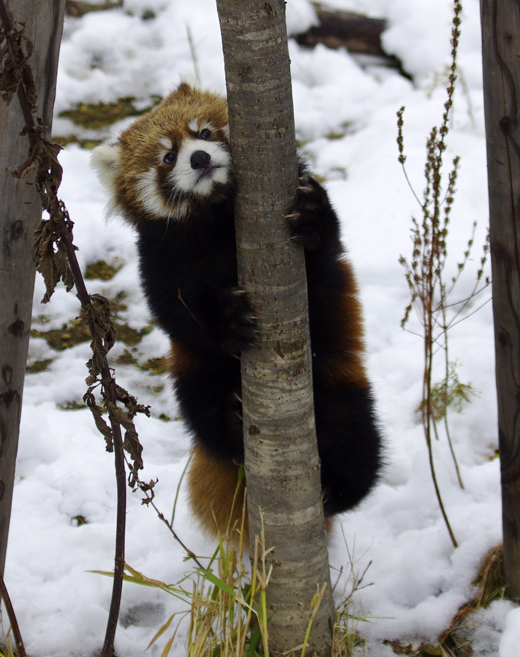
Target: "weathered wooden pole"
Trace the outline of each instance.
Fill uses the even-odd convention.
[[[303,249],[291,242],[285,217],[295,200],[298,175],[284,0],[217,0],[222,33],[229,107],[231,145],[238,190],[236,205],[238,270],[239,282],[247,291],[253,308],[258,312],[260,334],[254,348],[242,352],[242,388],[246,476],[251,540],[265,528],[266,549],[274,548],[266,555],[267,568],[273,567],[267,594],[270,650],[273,655],[289,651],[302,644],[311,614],[311,602],[317,591],[325,585],[324,594],[309,637],[308,654],[329,655],[331,648],[334,613],[329,571],[320,478],[320,468],[315,431],[305,269]]]
[[[487,146],[491,258],[493,285],[493,310],[494,314],[499,443],[501,464],[502,504],[505,570],[510,596],[520,599],[520,5],[517,0],[481,0],[485,115]]]
[[[42,212],[40,200],[34,186],[32,173],[20,180],[6,172],[7,167],[15,169],[26,160],[28,153],[28,141],[19,135],[25,124],[17,97],[7,106],[0,99],[0,366],[0,574],[4,572],[11,509],[24,380],[30,332],[35,270],[32,258],[33,234]],[[65,0],[48,0],[44,2],[29,0],[4,0],[0,9],[7,12],[10,21],[25,24],[24,34],[32,43],[34,48],[31,64],[38,95],[38,113],[50,132],[54,102],[56,78],[65,4]]]

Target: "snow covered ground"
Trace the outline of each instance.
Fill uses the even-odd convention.
[[[415,81],[409,82],[397,72],[321,46],[307,51],[290,42],[297,133],[314,171],[323,177],[342,221],[344,239],[358,275],[365,311],[369,368],[387,441],[387,468],[380,485],[358,509],[340,518],[330,542],[331,566],[346,569],[337,591],[348,585],[348,548],[360,574],[369,566],[355,604],[369,619],[358,628],[368,639],[368,655],[383,657],[393,654],[385,639],[414,643],[431,642],[449,625],[458,608],[474,594],[471,584],[484,554],[501,541],[499,463],[495,455],[497,443],[491,304],[453,329],[450,348],[463,382],[471,382],[479,396],[449,417],[465,490],[460,490],[444,435],[434,448],[440,484],[459,548],[453,548],[439,512],[429,472],[425,443],[416,410],[421,394],[422,346],[419,338],[399,328],[409,297],[399,255],[409,256],[411,217],[421,214],[397,161],[396,112],[404,104],[407,172],[418,194],[422,195],[426,136],[440,120],[445,93],[437,79],[449,62],[452,0],[328,0],[329,5],[388,19],[383,41],[386,51],[398,56]],[[112,456],[107,454],[88,409],[75,409],[84,394],[88,342],[55,352],[42,337],[31,339],[30,362],[53,359],[45,370],[27,375],[6,578],[29,654],[38,657],[93,654],[102,645],[112,581],[89,571],[112,569],[116,499]],[[145,107],[152,95],[165,95],[184,76],[198,74],[203,87],[224,92],[225,84],[218,23],[214,0],[125,0],[123,8],[66,20],[59,70],[56,115],[82,102],[108,102],[132,95]],[[88,280],[88,290],[121,300],[121,321],[139,332],[151,323],[139,286],[132,232],[119,219],[104,220],[105,193],[89,166],[90,152],[71,143],[60,156],[64,171],[61,194],[75,223],[75,240],[83,268],[102,259],[121,268],[110,281]],[[478,0],[465,0],[459,60],[464,85],[457,86],[446,162],[458,153],[462,159],[449,239],[453,272],[469,239],[473,221],[478,221],[476,245],[483,243],[488,214]],[[153,326],[136,345],[116,344],[113,357],[118,382],[152,408],[152,418],[137,418],[145,459],[144,479],[158,478],[157,505],[169,516],[189,446],[166,376],[136,366],[167,354],[167,338]],[[129,499],[127,562],[150,577],[174,584],[187,569],[181,550],[155,515],[135,493]],[[162,592],[126,584],[115,648],[118,655],[141,655],[160,625],[181,605]],[[477,615],[474,654],[515,657],[520,641],[519,611],[506,601],[497,601]],[[59,288],[49,305],[39,305],[45,288],[40,277],[36,283],[33,329],[59,329],[79,315],[78,299]],[[182,491],[176,518],[176,530],[193,552],[203,555],[213,551],[191,520]],[[69,119],[55,118],[55,134],[108,139],[119,132],[128,119],[102,131],[79,131]],[[307,0],[288,0],[289,32],[300,32],[312,22],[313,11]],[[176,637],[172,654],[184,655],[185,632]],[[480,252],[478,245],[469,269],[478,267]],[[461,295],[470,288],[472,274],[462,283]],[[160,654],[161,642],[148,653]]]

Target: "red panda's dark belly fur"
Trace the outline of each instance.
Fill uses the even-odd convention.
[[[197,514],[209,530],[217,518],[226,518],[236,479],[236,465],[243,462],[242,428],[240,418],[240,360],[222,348],[226,328],[221,321],[220,295],[222,291],[237,286],[233,199],[209,206],[197,216],[188,215],[183,221],[154,221],[139,223],[140,273],[151,312],[172,341],[172,376],[182,415],[195,440],[195,461],[191,467],[191,500]],[[320,248],[306,252],[316,425],[321,464],[325,514],[329,516],[352,508],[370,491],[376,481],[381,464],[381,440],[373,408],[373,402],[363,363],[363,331],[357,291],[350,265],[344,261],[337,218],[330,206],[324,211]]]

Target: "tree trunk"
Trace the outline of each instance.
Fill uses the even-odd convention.
[[[0,260],[0,471],[0,574],[4,571],[11,508],[23,389],[30,330],[35,271],[32,259],[33,234],[42,212],[40,200],[34,186],[32,174],[19,181],[5,171],[8,166],[14,169],[27,159],[28,141],[19,135],[24,125],[24,119],[16,96],[8,107],[0,101],[0,223],[1,237]],[[30,0],[7,0],[7,11],[11,21],[25,24],[25,34],[34,46],[31,64],[39,98],[38,113],[50,132],[55,94],[56,75],[63,22],[65,0],[49,0],[43,3]]]
[[[517,0],[481,0],[485,113],[486,127],[490,216],[491,259],[493,282],[493,309],[494,313],[499,440],[501,467],[505,571],[510,595],[520,599],[520,281],[519,277],[520,247],[520,7]]]
[[[302,249],[290,242],[285,216],[294,201],[298,178],[291,85],[283,0],[217,0],[223,43],[230,117],[231,146],[238,188],[236,207],[239,282],[247,291],[253,308],[258,312],[260,336],[255,347],[242,354],[242,388],[246,477],[252,555],[255,537],[265,528],[266,549],[274,548],[267,556],[267,566],[273,568],[267,594],[270,645],[273,653],[285,652],[302,643],[309,622],[312,598],[325,583],[327,587],[309,638],[309,653],[330,654],[334,612],[330,580],[313,409],[312,381],[304,255]]]

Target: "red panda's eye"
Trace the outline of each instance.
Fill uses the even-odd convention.
[[[175,161],[176,156],[174,152],[167,152],[163,159],[164,163],[169,164],[170,164]]]
[[[206,140],[210,138],[211,138],[212,134],[211,130],[207,129],[203,129],[200,133],[199,136],[201,139],[205,139]]]

